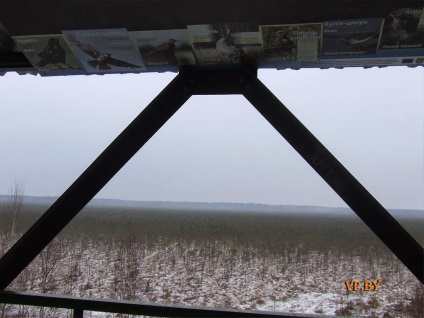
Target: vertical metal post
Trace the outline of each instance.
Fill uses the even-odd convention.
[[[73,312],[73,318],[83,318],[84,316],[84,310],[78,309],[74,309]]]
[[[132,157],[163,125],[191,96],[185,88],[186,78],[185,74],[179,74],[104,151],[87,169],[18,241],[0,260],[0,290],[5,289],[19,274],[53,239],[107,183]]]

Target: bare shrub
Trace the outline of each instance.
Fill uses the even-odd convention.
[[[6,205],[4,206],[3,213],[0,214],[0,223],[2,226],[2,230],[5,235],[7,240],[14,237],[19,227],[19,218],[22,210],[23,204],[23,200],[25,191],[25,187],[24,183],[20,181],[16,181],[9,189],[8,201]]]

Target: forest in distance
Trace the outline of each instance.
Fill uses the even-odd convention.
[[[120,299],[214,307],[361,317],[424,317],[424,287],[351,210],[334,208],[223,204],[152,202],[139,203],[115,200],[93,200],[25,270],[8,288],[8,290],[50,293],[78,296]],[[0,196],[0,255],[4,254],[13,244],[50,205],[52,198],[25,199],[14,220],[10,202]],[[73,317],[69,310],[0,304],[0,317]],[[410,210],[390,211],[405,228],[420,244],[424,245],[424,211]],[[381,281],[377,291],[349,290],[346,281]],[[84,317],[130,317],[125,315],[85,312]]]

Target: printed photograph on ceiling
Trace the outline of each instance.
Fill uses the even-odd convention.
[[[63,31],[65,38],[80,61],[88,73],[104,73],[137,72],[144,71],[145,67],[142,61],[140,54],[133,44],[129,37],[126,29],[109,29],[107,30],[83,30]]]
[[[243,64],[245,63],[254,64],[258,62],[261,56],[261,48],[259,38],[258,27],[256,23],[245,22],[247,23],[227,23],[217,24],[189,25],[188,28],[191,38],[194,53],[198,64]]]
[[[393,12],[387,17],[385,19],[379,48],[384,50],[387,49],[415,49],[424,47],[424,31],[423,8],[410,8],[406,9],[399,9]]]
[[[70,71],[68,72],[76,71],[80,73],[84,72],[78,60],[73,53],[64,39],[62,35],[58,34],[53,35],[18,36],[13,38],[17,45],[27,58],[32,65],[39,71],[42,76],[45,73],[52,73],[61,71]]]
[[[265,60],[270,61],[304,61],[317,60],[319,57],[321,39],[322,27],[322,23],[317,23],[313,24],[301,24],[279,25],[274,25],[260,26],[260,32],[262,39],[262,43]]]
[[[325,21],[323,24],[323,40],[321,58],[330,57],[352,56],[372,54],[376,53],[382,25],[382,19],[378,18],[373,19],[340,20],[332,21]]]
[[[144,62],[146,66],[186,65],[192,65],[196,63],[193,53],[188,31],[187,29],[182,29],[178,30],[163,30],[141,31],[128,32],[131,38],[143,57]]]

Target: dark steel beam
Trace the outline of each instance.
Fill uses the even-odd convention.
[[[304,314],[282,313],[260,311],[229,309],[213,308],[194,306],[188,306],[129,301],[104,299],[82,298],[69,296],[42,294],[6,292],[0,292],[0,303],[29,305],[36,306],[73,309],[82,307],[84,311],[94,311],[116,313],[139,315],[162,317],[269,317],[292,318],[329,318],[334,316],[312,315]]]
[[[83,318],[84,316],[84,310],[78,309],[74,309],[73,312],[73,318]]]
[[[186,67],[180,72],[184,72],[187,74],[188,82],[187,88],[192,95],[215,95],[238,94],[243,94],[243,92],[246,88],[246,83],[243,81],[247,70],[246,66],[238,65],[228,65],[226,69],[217,68],[213,66],[191,67]],[[248,71],[252,74],[257,75],[257,69],[249,69]]]
[[[139,0],[135,1],[109,0],[83,1],[44,1],[22,0],[1,0],[0,5],[0,21],[12,36],[22,35],[53,34],[60,34],[64,30],[107,29],[122,27],[130,31],[180,29],[184,29],[189,25],[210,23],[237,22],[254,22],[260,25],[313,23],[332,20],[361,19],[385,17],[398,8],[419,8],[424,6],[422,0],[270,0],[204,0],[200,1],[192,0]]]
[[[191,96],[185,88],[187,80],[185,73],[177,74],[177,76],[105,150],[41,217],[0,260],[0,290],[4,290],[19,274],[56,236],[78,213],[133,156]]]
[[[245,97],[309,164],[330,186],[364,222],[424,285],[424,250],[412,237],[388,212],[349,172],[282,103],[262,82],[247,71],[244,78],[246,84]]]

